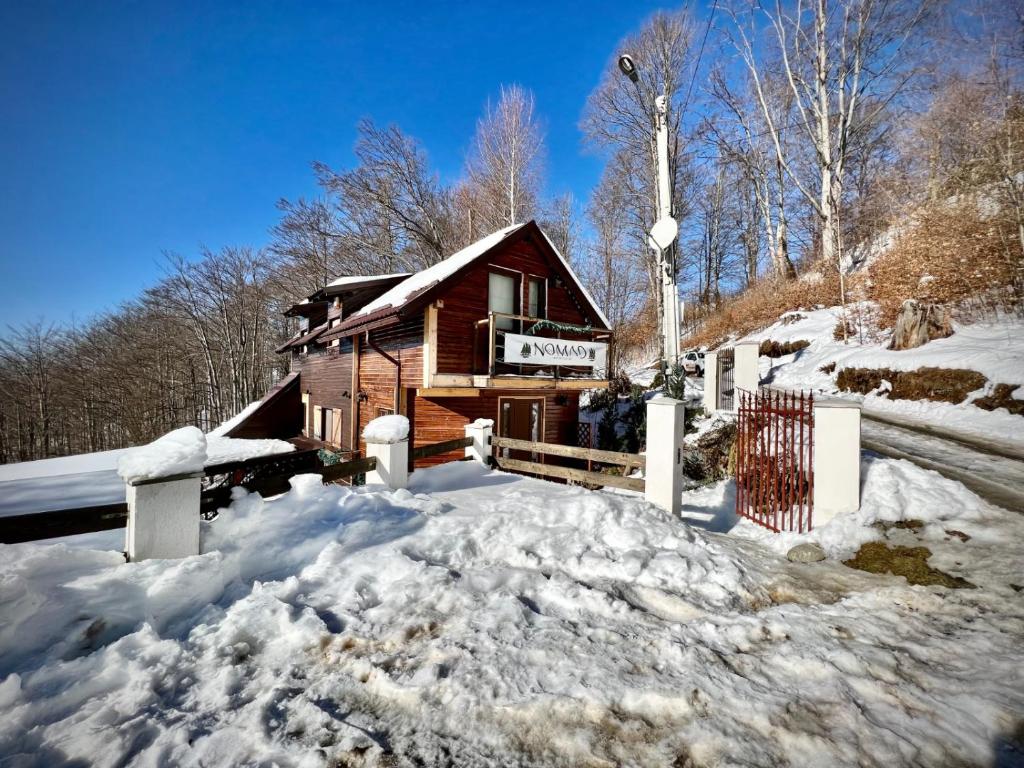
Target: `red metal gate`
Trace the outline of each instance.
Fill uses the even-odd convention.
[[[765,390],[753,393],[739,390],[736,452],[736,513],[774,531],[805,532],[812,528],[813,474],[813,394]]]

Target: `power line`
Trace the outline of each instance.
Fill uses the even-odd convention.
[[[698,55],[683,104],[681,114],[684,115],[689,102],[693,87],[699,68],[714,16],[717,9],[718,0],[714,0],[713,6],[708,19]]]

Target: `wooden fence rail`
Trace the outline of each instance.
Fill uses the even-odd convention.
[[[12,544],[108,530],[125,527],[128,515],[128,505],[124,502],[110,504],[48,511],[0,517],[0,543]]]
[[[644,478],[625,477],[590,471],[576,468],[553,465],[502,456],[501,448],[534,453],[539,453],[599,462],[643,469],[647,466],[643,455],[530,441],[494,436],[490,442],[495,449],[495,460],[500,468],[548,477],[553,477],[598,486],[611,486],[644,493],[646,486]]]
[[[451,452],[456,450],[460,450],[473,444],[473,438],[469,437],[462,437],[446,441],[427,445],[424,445],[411,449],[410,454],[411,459],[422,459]]]

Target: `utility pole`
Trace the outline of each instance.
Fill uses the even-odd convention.
[[[666,97],[662,95],[655,99],[657,117],[656,138],[658,161],[658,194],[659,212],[657,226],[663,222],[672,222],[672,227],[663,227],[672,233],[668,242],[656,236],[652,228],[651,245],[658,249],[662,295],[661,304],[663,308],[661,315],[663,347],[662,353],[666,368],[671,368],[678,360],[680,338],[679,319],[679,305],[676,287],[674,248],[678,227],[672,216],[671,181],[668,151],[668,106]]]
[[[674,248],[678,232],[678,224],[672,216],[671,178],[668,149],[668,102],[665,94],[655,98],[655,122],[654,126],[657,166],[657,219],[649,234],[648,243],[657,254],[657,298],[660,344],[660,368],[665,381],[668,370],[678,362],[680,338],[679,315],[679,304],[676,287]],[[639,78],[635,64],[629,55],[621,55],[618,63],[620,71],[633,82],[642,100],[643,95],[639,87]]]

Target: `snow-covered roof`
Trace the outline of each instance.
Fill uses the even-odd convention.
[[[475,242],[436,264],[422,271],[415,273],[387,291],[350,316],[354,317],[364,316],[387,307],[399,307],[415,294],[443,280],[488,251],[508,236],[526,225],[520,224],[510,226],[497,231]]]
[[[579,279],[572,267],[543,230],[538,227],[550,247],[565,267],[578,289],[585,297],[596,312],[599,318],[604,324],[605,328],[611,329],[611,324],[601,308]]]
[[[509,236],[523,228],[527,224],[517,224],[499,230],[475,242],[442,261],[422,271],[411,275],[350,316],[350,319],[362,316],[390,307],[397,308],[419,293],[444,280],[489,251]],[[562,264],[578,290],[588,301],[605,327],[610,328],[610,323],[599,306],[581,282],[567,261],[554,245],[543,229],[537,227],[550,247]]]
[[[404,272],[379,275],[350,275],[341,277],[327,284],[325,288],[349,287],[352,288],[372,285],[394,279],[408,277],[413,273]]]

